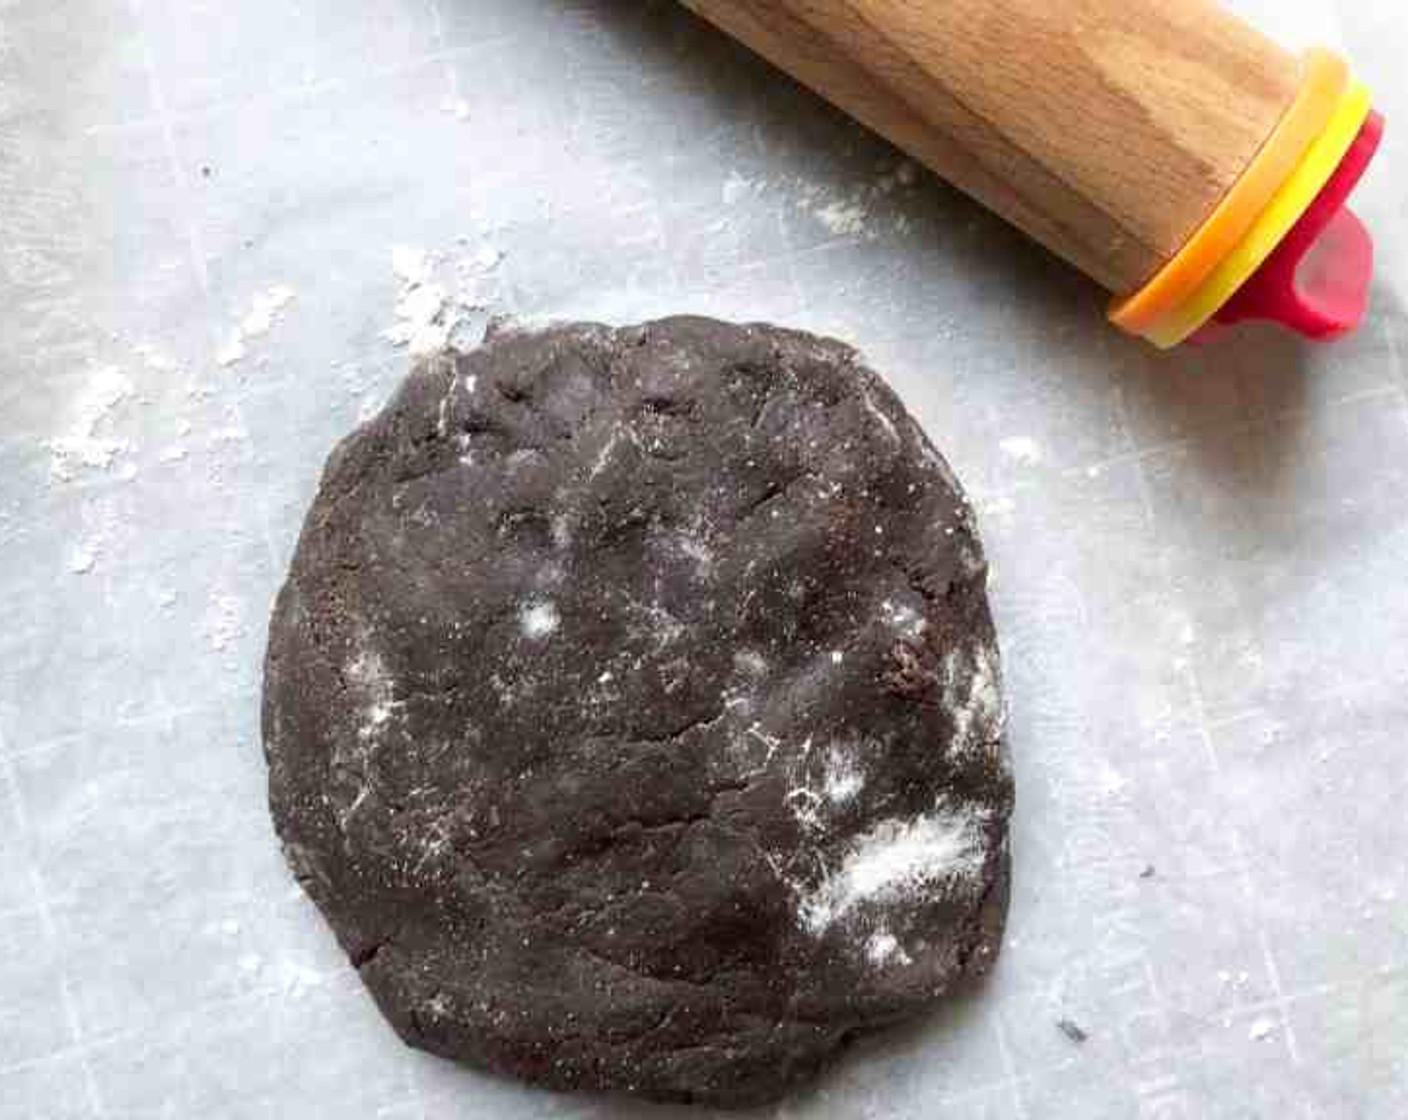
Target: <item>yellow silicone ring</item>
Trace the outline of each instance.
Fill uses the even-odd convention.
[[[1112,302],[1109,313],[1111,321],[1130,333],[1142,334],[1165,315],[1185,302],[1245,235],[1327,125],[1347,89],[1349,70],[1343,59],[1319,47],[1307,52],[1303,62],[1304,75],[1294,100],[1259,151],[1210,216],[1156,275],[1135,293]]]
[[[1314,142],[1290,177],[1275,195],[1244,238],[1185,302],[1159,319],[1144,335],[1159,348],[1168,349],[1178,345],[1204,326],[1261,266],[1313,202],[1337,168],[1368,117],[1373,101],[1366,86],[1355,80],[1344,95],[1323,134]]]

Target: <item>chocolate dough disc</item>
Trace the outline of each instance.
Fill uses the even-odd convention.
[[[742,1106],[775,1098],[861,1032],[914,1015],[996,954],[1005,907],[1011,778],[1003,741],[998,651],[985,595],[986,561],[957,480],[888,387],[842,344],[794,332],[682,317],[619,331],[588,324],[493,336],[477,352],[436,356],[415,368],[386,409],[333,451],[270,625],[263,714],[273,816],[289,861],[394,1027],[409,1045],[547,1086],[630,1091],[657,1098]]]

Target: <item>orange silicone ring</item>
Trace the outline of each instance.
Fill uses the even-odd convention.
[[[1109,314],[1111,321],[1130,333],[1140,334],[1194,293],[1220,262],[1238,245],[1278,189],[1293,172],[1309,146],[1326,127],[1348,83],[1348,66],[1339,56],[1316,47],[1305,55],[1305,76],[1295,98],[1251,163],[1213,212],[1176,255],[1139,291],[1112,304]]]

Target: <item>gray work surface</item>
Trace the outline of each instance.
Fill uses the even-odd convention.
[[[990,983],[913,1028],[861,1045],[815,1087],[767,1114],[790,1118],[1402,1117],[1408,1114],[1408,578],[1407,164],[1394,122],[1408,126],[1408,23],[1400,0],[1263,8],[1322,18],[1309,32],[1351,53],[1390,118],[1389,143],[1357,201],[1381,248],[1372,319],[1354,339],[1318,349],[1260,329],[1213,349],[1162,356],[1105,328],[1101,292],[674,5],[582,0],[0,0],[0,1117],[32,1117],[679,1118],[692,1111],[536,1092],[414,1053],[399,1044],[284,867],[266,815],[258,711],[266,620],[327,451],[395,386],[409,359],[383,332],[442,310],[472,333],[494,312],[531,321],[586,316],[622,323],[681,310],[789,323],[852,340],[892,382],[969,486],[990,551],[1018,787],[1014,894],[1004,955]]]

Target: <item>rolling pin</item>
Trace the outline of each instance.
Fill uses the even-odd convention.
[[[1364,313],[1373,265],[1373,241],[1345,202],[1372,158],[1384,130],[1367,90],[1342,59],[1321,48],[1293,55],[1211,0],[684,0],[686,5],[877,132],[1114,293],[1110,320],[1162,348],[1210,337],[1224,324],[1268,318],[1311,338],[1333,338],[1357,326]]]

